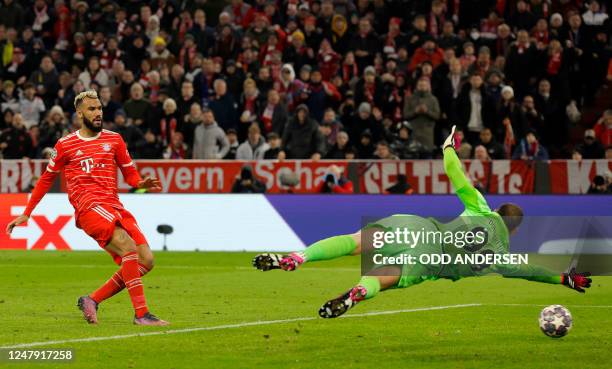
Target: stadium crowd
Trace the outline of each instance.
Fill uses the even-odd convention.
[[[105,128],[120,132],[134,158],[199,159],[412,159],[437,157],[440,143],[452,124],[458,124],[462,158],[495,159],[612,158],[612,100],[600,102],[612,81],[610,1],[554,0],[372,0],[240,0],[62,1],[30,1],[0,0],[0,149],[3,158],[46,158],[59,138],[79,128],[73,104],[74,96],[86,89],[96,89],[103,105]],[[582,110],[598,106],[595,119],[585,119]],[[572,138],[569,132],[576,128],[584,132],[582,141]]]

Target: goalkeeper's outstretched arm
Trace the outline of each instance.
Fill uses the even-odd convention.
[[[569,272],[560,274],[560,275],[544,267],[536,265],[524,265],[497,265],[494,272],[498,273],[507,278],[519,278],[531,281],[553,284],[561,284],[582,293],[585,292],[584,288],[590,288],[592,281],[589,272],[582,273],[576,272],[575,268],[572,268]]]
[[[444,143],[443,148],[443,158],[445,171],[457,195],[466,208],[476,213],[489,213],[491,210],[482,195],[471,183],[465,174],[460,160],[455,152],[454,143],[455,126],[453,126],[451,133]]]

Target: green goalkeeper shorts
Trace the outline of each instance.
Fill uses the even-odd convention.
[[[413,215],[403,214],[398,214],[378,220],[368,224],[362,229],[378,228],[387,232],[395,232],[397,229],[422,232],[439,232],[437,226],[429,219]],[[440,272],[441,266],[437,265],[424,265],[419,263],[411,264],[406,264],[397,265],[401,267],[400,278],[395,288],[406,288],[420,283],[427,280],[437,280]],[[396,243],[385,243],[383,247],[375,251],[383,256],[395,257],[404,255],[406,256],[410,255],[418,258],[422,254],[442,254],[442,245],[432,242],[431,243],[423,242],[413,245],[394,242]],[[365,257],[372,257],[369,254]]]

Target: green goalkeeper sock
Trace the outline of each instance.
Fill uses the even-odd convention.
[[[363,276],[359,282],[358,285],[363,287],[365,288],[367,292],[365,298],[365,299],[369,299],[373,297],[379,293],[381,288],[380,282],[378,278],[377,277],[369,276]]]
[[[306,261],[313,261],[328,260],[351,254],[356,249],[357,245],[355,241],[351,235],[341,235],[332,237],[318,241],[307,247],[304,251],[300,253]]]
[[[364,276],[366,277],[361,277],[361,279],[357,285],[365,288],[367,292],[365,296],[366,300],[371,298],[377,295],[380,291],[380,282],[377,277]]]

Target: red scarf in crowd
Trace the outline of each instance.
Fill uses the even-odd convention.
[[[344,63],[342,65],[343,74],[343,78],[344,82],[348,82],[354,77],[358,75],[358,68],[356,62],[352,65],[348,65]]]
[[[547,66],[547,71],[548,75],[553,76],[557,75],[561,66],[562,60],[562,54],[561,52],[557,52],[552,55],[549,56],[549,58]]]
[[[168,144],[170,141],[171,137],[175,134],[177,125],[177,120],[173,117],[172,116],[169,120],[165,117],[161,119],[160,123],[161,137],[164,144]]]
[[[541,42],[546,45],[549,43],[549,35],[548,31],[535,31],[534,33],[533,31],[532,37],[534,37],[536,41],[537,42]]]
[[[507,119],[504,119],[503,123],[505,127],[504,145],[504,149],[506,156],[506,158],[510,158],[512,154],[512,148],[515,143],[516,143],[514,134],[510,119],[506,118]]]
[[[261,120],[264,126],[264,129],[265,133],[269,133],[272,129],[272,122],[274,111],[276,106],[271,104],[268,104],[265,109],[261,117]]]

